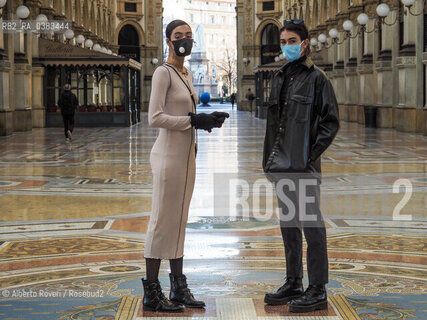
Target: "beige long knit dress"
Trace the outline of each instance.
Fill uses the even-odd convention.
[[[149,126],[159,128],[159,134],[150,153],[150,161],[153,177],[152,206],[152,212],[149,223],[145,244],[144,258],[169,259],[175,259],[183,256],[184,240],[189,208],[195,181],[195,129],[191,126],[189,112],[195,112],[189,90],[170,65],[161,65],[155,71],[152,78],[152,87],[148,115]],[[192,73],[188,70],[188,80],[175,68],[183,79],[187,82],[197,102],[197,96],[194,90]]]

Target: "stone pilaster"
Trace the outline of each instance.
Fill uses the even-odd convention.
[[[141,92],[142,96],[141,105],[141,111],[148,111],[148,106],[151,90],[151,82],[154,71],[157,66],[162,63],[162,55],[159,56],[159,48],[156,46],[149,46],[145,47],[141,47],[141,60],[143,67],[141,83]],[[152,65],[152,58],[157,58],[160,62],[156,65]]]
[[[417,17],[414,16],[408,13],[407,15],[403,14],[402,17],[404,22],[403,39],[403,43],[400,52],[399,56],[414,56],[415,54],[415,48],[416,32],[414,32],[416,29],[416,23]],[[417,11],[420,10],[419,8]],[[416,4],[415,7],[417,7]]]
[[[381,44],[377,61],[375,63],[375,68],[377,75],[376,81],[378,90],[376,98],[376,104],[378,108],[377,117],[377,123],[378,127],[384,127],[388,128],[393,127],[393,107],[394,101],[393,92],[395,84],[397,80],[394,76],[393,51],[393,44],[396,40],[394,35],[399,32],[399,25],[397,24],[390,26],[383,24],[381,30],[381,36],[380,34]],[[387,21],[395,21],[398,17],[399,11],[396,9],[391,11],[389,17],[387,17]]]
[[[27,63],[18,63],[15,60],[14,69],[14,89],[15,87],[14,94],[15,98],[14,101],[15,107],[13,120],[14,126],[14,131],[28,131],[32,129],[32,115],[30,101],[30,97],[31,83],[30,79],[31,73],[31,66]]]
[[[146,37],[147,37],[146,41],[147,45],[151,46],[155,45],[155,16],[155,1],[145,1],[146,5]]]
[[[359,105],[363,107],[358,109],[357,116],[357,122],[363,125],[365,121],[364,118],[364,111],[363,106],[372,106],[375,104],[374,97],[375,92],[374,91],[374,87],[373,64],[362,64],[358,66],[359,80],[360,89],[359,94],[360,96]]]
[[[2,32],[0,32],[0,55],[1,55],[5,48],[4,35],[4,33]],[[4,9],[0,9],[0,25],[3,21],[3,10],[6,10]]]
[[[425,79],[424,80],[424,86],[423,91],[425,103],[426,104],[422,107],[427,110],[427,72],[425,72],[424,75]],[[427,52],[424,52],[422,56],[422,60],[424,68],[427,69]]]
[[[399,98],[398,105],[394,113],[394,126],[397,130],[414,132],[416,129],[416,121],[415,117],[416,111],[416,86],[415,82],[416,78],[416,56],[402,56],[397,58],[397,65],[399,76]]]
[[[43,78],[45,73],[45,69],[41,66],[37,66],[33,65],[32,70],[32,128],[45,128],[46,113],[46,109],[43,103],[43,94],[44,90],[43,83]]]
[[[7,60],[0,60],[0,136],[8,135],[12,134],[13,130],[13,114],[10,107],[10,99],[11,89],[9,86],[9,82],[11,66],[10,62]]]
[[[238,76],[237,81],[237,102],[238,108],[240,108],[245,98],[244,95],[244,91],[242,81],[242,75],[245,71],[244,70],[247,66],[243,63],[243,59],[245,54],[242,49],[245,42],[244,35],[244,9],[243,0],[236,0],[236,9],[237,31],[237,73]]]
[[[141,43],[140,53],[142,66],[141,77],[141,111],[148,111],[148,106],[150,97],[152,76],[156,67],[163,62],[163,9],[162,2],[158,0],[154,1],[145,1],[146,9],[146,23],[145,27],[146,33],[146,39],[141,39],[145,43]],[[156,66],[152,64],[152,58],[157,58],[159,62]]]
[[[345,105],[347,110],[343,114],[343,120],[345,120],[353,122],[357,122],[360,96],[360,88],[359,75],[357,71],[357,66],[352,65],[348,65],[345,69],[345,78],[346,96]]]
[[[424,34],[424,24],[425,24],[423,15],[419,15],[421,16],[416,17],[416,22],[415,26],[416,28],[415,43],[418,44],[415,51],[416,55],[416,77],[415,84],[417,88],[416,100],[417,116],[416,132],[427,134],[427,126],[424,125],[427,123],[427,109],[424,108],[426,91],[424,79],[426,76],[423,53],[425,49],[423,45],[425,35]],[[421,2],[417,2],[414,9],[415,9],[420,13],[423,7]]]

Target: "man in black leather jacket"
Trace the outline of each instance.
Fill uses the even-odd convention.
[[[319,207],[321,171],[320,157],[332,142],[339,128],[338,106],[332,85],[324,72],[315,66],[309,56],[309,34],[302,20],[289,20],[280,32],[280,43],[288,61],[274,76],[272,80],[267,117],[267,123],[263,157],[263,168],[267,178],[275,184],[280,212],[280,225],[285,248],[287,278],[285,284],[274,293],[265,294],[265,302],[274,305],[290,303],[290,312],[307,312],[327,308],[327,296],[325,286],[328,281],[328,263],[325,225]],[[307,266],[309,286],[304,292],[302,282],[303,273],[302,264],[302,230],[307,242]],[[311,215],[315,221],[306,218]]]

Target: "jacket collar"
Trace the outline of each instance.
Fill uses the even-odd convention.
[[[308,69],[312,69],[310,68],[314,67],[314,64],[311,58],[310,57],[306,57],[302,63],[300,64],[306,67]],[[283,72],[290,63],[291,62],[287,62],[278,70],[281,72]]]
[[[313,67],[314,65],[314,64],[311,58],[309,57],[308,56],[302,64],[303,65],[307,67],[309,69]]]

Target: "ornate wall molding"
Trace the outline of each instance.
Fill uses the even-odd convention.
[[[146,3],[146,9],[147,11],[147,7],[153,7],[153,1],[139,1],[134,2],[136,6],[136,12],[125,11],[125,4],[126,0],[116,0],[117,2],[117,16],[119,19],[123,19],[132,18],[138,20],[142,19],[144,15],[144,11],[143,6],[144,6],[144,2]]]
[[[253,1],[251,0],[245,0],[243,7],[244,9],[244,16],[245,42],[248,43],[252,43],[253,41],[254,33],[253,20],[254,12]]]
[[[123,27],[124,26],[128,24],[132,25],[136,30],[138,33],[139,38],[140,42],[140,45],[146,45],[147,41],[146,40],[146,35],[142,27],[138,22],[133,19],[127,19],[122,21],[121,21],[119,25],[116,28],[114,43],[117,44],[118,44],[118,38],[120,31]]]
[[[268,24],[272,24],[276,25],[279,29],[279,31],[282,26],[282,24],[277,19],[269,18],[268,19],[264,19],[258,26],[255,35],[255,44],[257,45],[261,45],[261,35],[263,30]]]
[[[155,41],[155,9],[153,1],[146,1],[146,24],[147,44],[150,45],[154,45]]]
[[[280,18],[283,14],[283,1],[279,0],[268,1],[269,2],[274,2],[274,10],[263,11],[263,3],[267,1],[263,0],[257,0],[256,16],[261,20],[265,19],[266,18]]]
[[[399,56],[401,57],[397,57],[396,62],[397,67],[400,68],[406,68],[411,67],[415,68],[416,66],[416,56]]]

